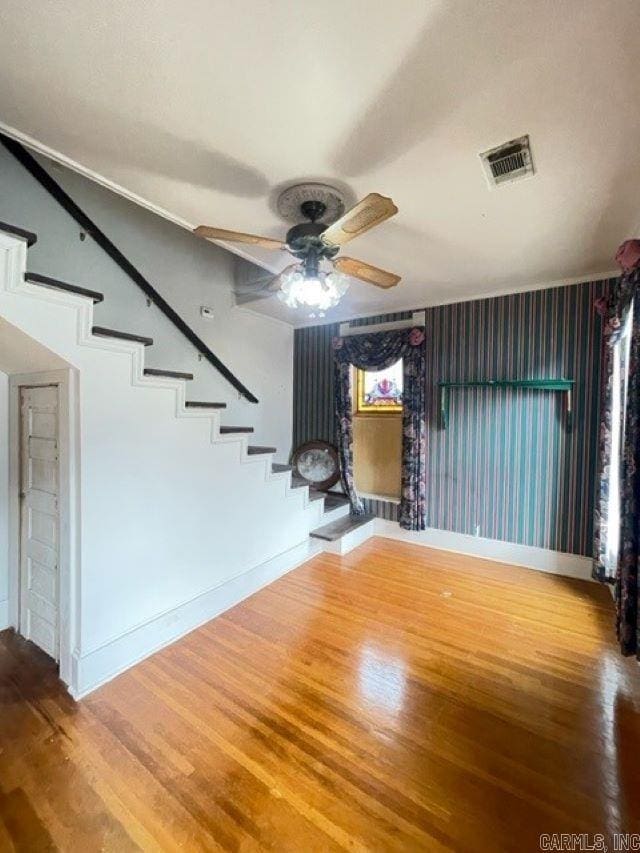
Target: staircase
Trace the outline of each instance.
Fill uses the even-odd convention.
[[[104,302],[104,295],[97,291],[49,277],[39,273],[26,271],[23,277],[26,285],[34,285],[56,293],[80,297],[95,305]],[[153,345],[153,339],[127,331],[111,329],[91,324],[91,335],[96,338],[135,343],[148,347]],[[169,369],[148,368],[142,367],[142,378],[187,382],[194,379],[193,374]],[[37,234],[22,228],[6,223],[0,222],[0,232],[24,241],[28,248],[37,242]],[[221,402],[184,399],[184,411],[199,411],[206,412],[226,409],[226,404]],[[217,423],[218,436],[243,436],[253,433],[253,426],[229,426]],[[276,448],[246,444],[247,456],[270,455],[276,453]],[[273,475],[285,474],[291,471],[290,466],[272,465]],[[316,491],[306,495],[309,501],[323,500],[325,495]],[[295,482],[290,484],[292,489],[308,485],[299,479]],[[35,293],[29,288],[25,288],[26,293]],[[167,387],[165,382],[161,387]]]
[[[315,509],[314,520],[321,522],[321,526],[310,531],[311,537],[319,542],[331,544],[324,547],[335,550],[345,547],[351,533],[372,521],[372,515],[350,519],[348,499],[343,494],[321,492],[309,487],[306,481],[292,474],[290,466],[271,462],[270,469],[272,477],[287,481],[288,492],[303,495],[306,505]],[[193,413],[212,416],[212,441],[221,441],[229,439],[241,440],[246,457],[272,457],[277,448],[245,443],[245,438],[253,434],[253,427],[222,424],[215,415],[227,408],[224,402],[187,399],[186,384],[194,378],[193,374],[176,370],[145,367],[143,363],[136,383],[174,389],[182,399],[182,411],[178,410],[178,417]],[[70,297],[66,304],[76,307],[82,306],[90,331],[84,343],[97,345],[97,339],[114,343],[136,344],[144,348],[153,346],[153,339],[130,331],[108,328],[93,323],[92,308],[104,302],[104,294],[96,290],[50,277],[44,274],[26,270],[23,276],[25,294],[35,295],[39,291]],[[0,222],[0,232],[24,242],[26,249],[37,243],[37,235],[21,227]]]
[[[343,494],[322,492],[309,487],[308,482],[293,474],[289,485],[291,489],[308,488],[308,501],[321,501],[322,514],[320,527],[311,531],[310,537],[325,543],[324,548],[339,553],[345,553],[371,535],[374,516],[367,515],[351,518],[349,514],[349,501]],[[42,274],[28,271],[24,274],[25,282],[55,291],[83,297],[98,305],[104,301],[104,295],[97,291],[58,280]],[[133,333],[92,325],[92,334],[97,337],[136,342],[148,347],[153,345],[153,339]],[[193,380],[193,374],[169,369],[143,368],[143,376],[162,379]],[[29,247],[38,240],[35,233],[4,223],[0,223],[0,231],[25,240]],[[225,403],[211,401],[185,400],[185,409],[206,411],[227,408]],[[220,424],[218,428],[219,435],[249,435],[255,430],[249,426],[232,426]],[[277,453],[277,448],[249,444],[246,449],[247,455],[253,456]],[[291,467],[273,463],[271,472],[275,474],[291,472]]]
[[[317,492],[293,477],[290,467],[272,462],[275,448],[252,443],[252,426],[224,423],[225,402],[189,398],[188,386],[194,375],[165,366],[145,367],[145,353],[155,342],[131,329],[110,328],[95,323],[94,309],[105,301],[100,291],[28,270],[28,248],[38,237],[22,228],[0,223],[0,317],[69,365],[76,382],[79,464],[77,490],[79,497],[79,575],[71,585],[78,589],[77,636],[72,638],[74,683],[69,688],[79,697],[156,649],[217,614],[324,548],[328,540],[321,531],[350,515],[346,498]]]

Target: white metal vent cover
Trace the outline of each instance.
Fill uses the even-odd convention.
[[[486,176],[490,187],[498,186],[525,178],[534,174],[534,169],[529,140],[529,136],[525,135],[484,152],[479,155],[483,164]]]

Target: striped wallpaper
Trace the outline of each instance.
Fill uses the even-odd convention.
[[[591,552],[599,376],[600,323],[592,302],[605,293],[613,281],[601,281],[430,308],[426,310],[428,442],[427,479],[428,526],[517,543],[585,555]],[[338,333],[338,324],[296,329],[294,357],[294,419],[293,446],[314,438],[335,442],[331,338]],[[455,389],[450,392],[449,427],[444,431],[439,423],[438,380],[553,378],[557,377],[575,379],[573,431],[565,431],[564,396],[558,393],[499,389]],[[389,502],[370,501],[367,508],[381,517],[395,520],[398,508]],[[386,315],[359,322],[382,322],[411,316],[407,313]]]

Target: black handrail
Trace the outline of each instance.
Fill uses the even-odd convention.
[[[253,403],[258,403],[258,399],[234,375],[193,331],[152,285],[72,199],[36,160],[22,144],[0,133],[0,141],[6,150],[10,152],[35,179],[95,241],[120,268],[145,294],[185,336],[194,346],[242,396]]]

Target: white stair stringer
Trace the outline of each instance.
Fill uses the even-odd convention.
[[[168,636],[173,611],[192,612],[185,604],[195,599],[215,602],[217,592],[230,583],[245,596],[254,591],[250,579],[258,567],[308,541],[308,533],[322,521],[322,501],[310,501],[307,488],[290,488],[290,472],[271,472],[273,454],[247,455],[247,434],[219,435],[221,410],[186,410],[185,380],[145,376],[143,343],[93,336],[93,303],[89,298],[25,283],[26,243],[0,233],[0,316],[61,358],[77,371],[78,381],[80,559],[77,582],[78,600],[70,605],[77,622],[73,693],[80,696],[162,644],[143,632],[148,647],[127,650],[126,636],[161,617],[165,622],[162,637]],[[120,649],[118,659],[109,663],[110,647]],[[180,623],[181,633],[196,626]],[[130,327],[122,331],[135,332],[134,315]],[[90,662],[100,659],[99,672]]]

